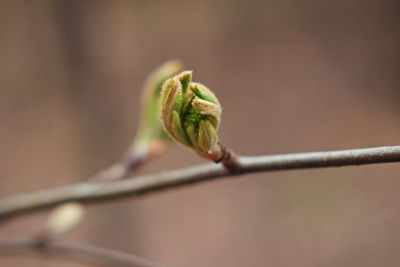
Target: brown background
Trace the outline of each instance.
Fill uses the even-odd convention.
[[[400,129],[399,103],[400,37],[400,4],[395,0],[384,1],[346,0],[334,1],[302,0],[241,1],[236,0],[208,1],[0,1],[0,190],[1,196],[80,181],[116,160],[131,141],[138,124],[138,98],[143,79],[154,67],[170,58],[181,58],[194,73],[194,80],[207,84],[219,96],[224,108],[221,138],[225,144],[246,155],[352,148],[398,144]],[[399,164],[367,166],[253,174],[239,179],[217,181],[147,196],[91,206],[83,223],[64,238],[130,252],[173,266],[400,266]],[[145,167],[140,173],[147,173],[205,162],[178,144],[168,151],[166,156]],[[27,235],[35,232],[46,219],[45,212],[16,219],[0,228],[1,236]],[[0,266],[90,266],[54,259],[1,256]]]

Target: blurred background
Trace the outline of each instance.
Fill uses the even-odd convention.
[[[133,139],[138,123],[138,101],[143,80],[153,68],[171,58],[180,58],[194,73],[194,80],[203,82],[215,91],[224,108],[221,136],[224,143],[244,155],[252,155],[352,148],[399,144],[400,122],[399,109],[400,61],[400,4],[393,0],[355,0],[321,1],[314,0],[224,1],[0,1],[0,192],[1,196],[52,187],[80,181],[118,159]],[[238,179],[221,180],[149,195],[90,206],[83,222],[64,238],[132,253],[172,266],[400,266],[399,163],[367,166],[251,174]],[[181,145],[174,145],[165,155],[142,169],[139,173],[150,173],[205,162]],[[28,235],[35,233],[45,221],[48,212],[41,212],[14,219],[0,228],[0,236]],[[0,256],[0,266],[92,266],[53,258]]]

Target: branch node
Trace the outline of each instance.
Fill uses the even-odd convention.
[[[239,173],[240,171],[240,165],[238,159],[238,157],[235,152],[231,149],[227,148],[221,144],[219,144],[220,152],[220,157],[216,160],[213,162],[218,163],[222,163],[224,167],[228,172],[232,174]]]

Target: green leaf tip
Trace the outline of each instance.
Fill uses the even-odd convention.
[[[218,130],[221,118],[221,106],[218,100],[212,91],[203,84],[192,82],[192,71],[184,71],[166,80],[163,85],[161,92],[161,119],[165,130],[171,138],[194,150],[200,154],[206,154],[215,149],[218,144]]]

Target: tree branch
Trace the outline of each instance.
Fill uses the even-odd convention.
[[[77,260],[94,263],[103,266],[114,266],[145,267],[160,267],[165,266],[131,254],[93,246],[86,244],[82,244],[74,242],[59,242],[43,247],[39,246],[32,238],[14,238],[0,239],[0,255],[20,253],[37,254],[45,256],[55,256],[65,258],[71,258]]]
[[[367,164],[395,162],[400,161],[400,146],[383,147],[347,150],[320,152],[299,153],[245,157],[238,157],[239,168],[235,173],[231,173],[221,165],[214,164],[210,163],[186,168],[162,172],[154,174],[139,176],[130,179],[107,182],[84,182],[51,189],[47,189],[29,193],[22,193],[6,197],[0,199],[0,219],[5,219],[21,213],[42,209],[62,203],[70,201],[93,202],[130,196],[153,192],[184,185],[235,175],[264,171],[315,168],[332,167]]]

